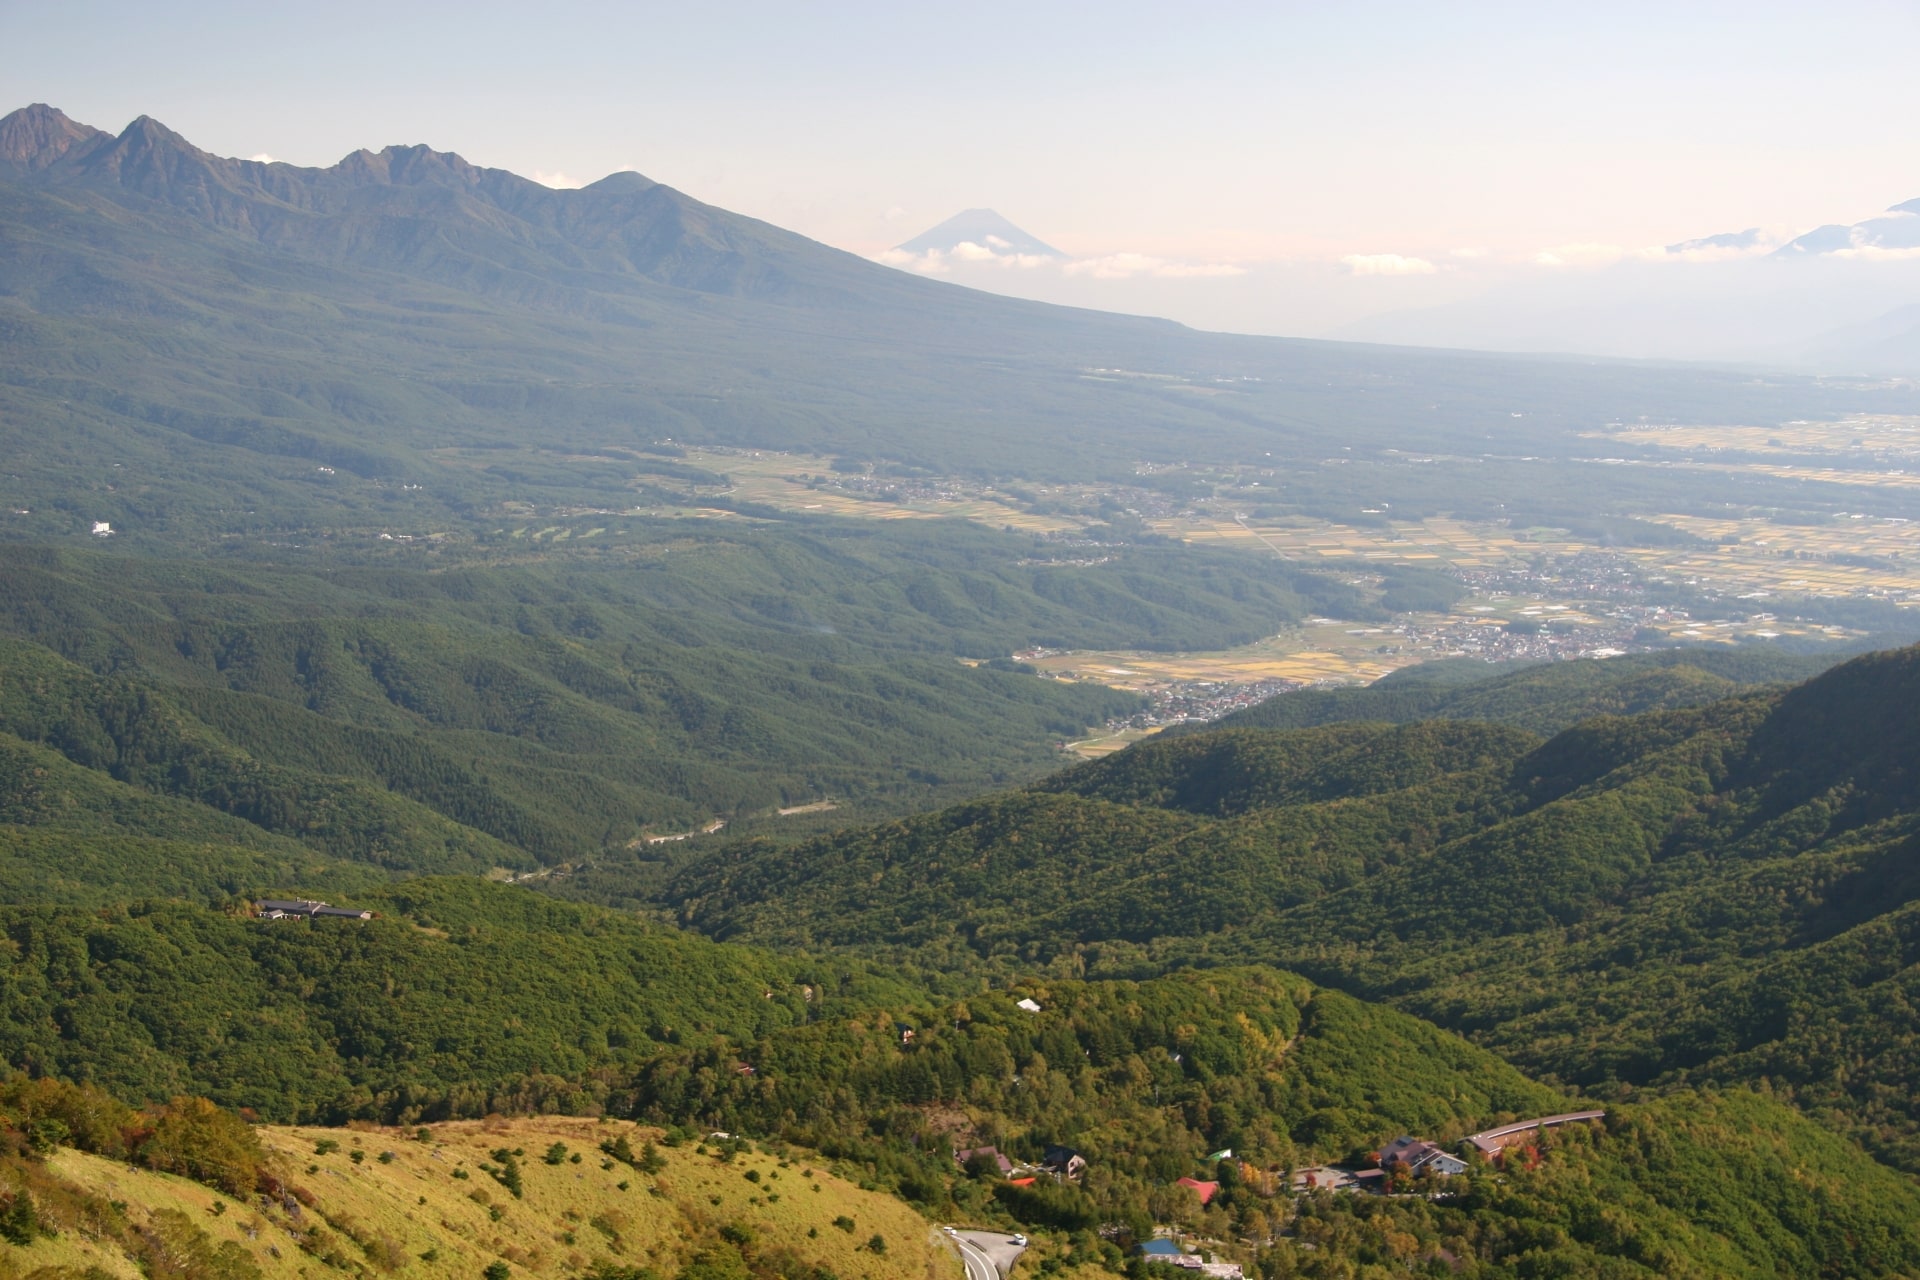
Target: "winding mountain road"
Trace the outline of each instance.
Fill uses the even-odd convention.
[[[966,1271],[967,1280],[1005,1280],[1025,1247],[1014,1244],[1005,1232],[948,1230],[947,1235],[959,1252]]]

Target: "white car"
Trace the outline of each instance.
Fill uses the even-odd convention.
[[[1016,1234],[1011,1237],[1010,1243],[1015,1246],[1024,1247],[1029,1243],[1027,1237],[1023,1234]]]

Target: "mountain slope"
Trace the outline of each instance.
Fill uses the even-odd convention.
[[[637,174],[618,173],[579,191],[555,191],[506,171],[478,168],[451,154],[416,145],[355,152],[327,170],[212,156],[148,116],[139,117],[117,137],[76,124],[52,108],[36,104],[0,122],[0,157],[54,193],[102,195],[135,208],[163,208],[287,253],[362,266],[410,269],[430,277],[496,291],[511,291],[551,274],[592,278],[599,289],[625,278],[702,292],[782,300],[849,301],[846,290],[828,282],[851,271],[874,289],[897,283],[910,294],[914,285],[778,228],[712,209]]]
[[[849,997],[864,1007],[911,990],[856,963],[809,961],[713,944],[673,930],[479,881],[425,878],[340,901],[379,913],[373,921],[268,921],[185,903],[151,902],[102,910],[15,906],[4,909],[6,1010],[0,1017],[0,1054],[30,1075],[86,1080],[142,1103],[191,1092],[281,1120],[400,1114],[483,1115],[497,1108],[555,1107],[605,1091],[602,1069],[638,1063],[681,1038],[727,1034],[743,1038],[843,1009]]]
[[[1338,607],[1345,587],[1283,565],[1141,547],[1091,567],[1032,562],[1033,541],[971,526],[687,527],[672,521],[626,527],[624,544],[572,556],[529,549],[342,568],[221,567],[86,552],[16,553],[0,575],[0,670],[62,690],[56,706],[8,709],[26,684],[0,681],[0,723],[131,781],[123,752],[133,713],[109,711],[113,699],[160,707],[262,768],[322,789],[387,792],[356,803],[401,805],[394,832],[450,819],[477,837],[468,866],[576,862],[642,838],[821,799],[894,810],[1044,772],[1057,758],[1054,743],[1133,705],[1132,695],[958,663],[1036,643],[1232,643],[1317,607]],[[191,793],[176,747],[152,744],[141,783],[233,812],[237,796]]]
[[[1492,1102],[1534,1106],[1554,1099],[1449,1036],[1268,975],[1220,972],[1200,982],[1071,986],[1042,994],[1072,1011],[1033,1017],[1003,999],[949,1008],[922,1046],[856,1024],[812,1026],[799,1041],[751,1047],[779,1095],[806,1108],[768,1121],[738,1079],[680,1114],[727,1118],[734,1131],[693,1145],[686,1129],[582,1115],[329,1129],[247,1125],[186,1098],[143,1115],[87,1089],[14,1081],[0,1095],[0,1182],[7,1205],[0,1274],[164,1274],[232,1280],[293,1277],[317,1263],[358,1274],[472,1275],[484,1265],[536,1276],[765,1277],[793,1280],[959,1273],[927,1220],[952,1217],[1035,1234],[1023,1266],[1087,1277],[1119,1274],[1125,1242],[1158,1218],[1252,1269],[1310,1274],[1425,1258],[1486,1276],[1900,1276],[1920,1260],[1920,1191],[1759,1093],[1683,1094],[1611,1107],[1603,1122],[1555,1130],[1496,1174],[1478,1168],[1438,1195],[1292,1197],[1266,1159],[1286,1141],[1270,1121],[1303,1114],[1327,1138],[1365,1126],[1447,1132]],[[1091,1158],[1082,1182],[1029,1190],[954,1167],[949,1143],[976,1141],[983,1125],[1016,1153],[1059,1136]],[[670,1105],[658,1085],[677,1079],[671,1057],[637,1080],[644,1110]],[[911,1102],[966,1077],[965,1108]],[[1198,1161],[1208,1134],[1236,1133],[1236,1156]],[[1216,1192],[1205,1207],[1172,1178],[1206,1173]],[[1055,1070],[1081,1043],[1106,1072]],[[1028,1099],[998,1111],[1012,1064]],[[1221,996],[1245,1006],[1236,1019],[1222,1017]],[[865,1132],[821,1121],[863,1119]]]
[[[184,1179],[64,1148],[32,1171],[47,1225],[60,1233],[21,1246],[0,1244],[10,1274],[32,1274],[45,1265],[134,1277],[172,1261],[190,1276],[197,1255],[218,1257],[223,1280],[295,1280],[320,1268],[464,1279],[509,1262],[516,1274],[576,1275],[595,1265],[641,1276],[668,1277],[700,1257],[751,1256],[766,1273],[799,1280],[948,1274],[955,1267],[921,1215],[892,1196],[856,1186],[807,1153],[798,1167],[770,1155],[696,1152],[690,1145],[662,1145],[660,1130],[584,1119],[548,1118],[441,1124],[426,1130],[351,1131],[263,1126],[256,1129],[266,1158],[297,1191],[269,1199],[230,1196]],[[606,1158],[597,1148],[618,1138],[637,1151],[653,1141],[658,1168],[646,1174]],[[517,1150],[519,1194],[512,1194],[484,1172],[500,1150]],[[835,1217],[857,1222],[859,1235],[833,1229]],[[864,1248],[875,1234],[885,1239],[885,1255]],[[557,1144],[564,1154],[552,1165],[541,1157]],[[85,1212],[106,1209],[106,1224]]]
[[[1458,1028],[1531,1070],[1592,1087],[1612,1082],[1789,1080],[1807,1107],[1906,1167],[1920,1167],[1920,1116],[1902,1099],[1917,1032],[1906,1012],[1917,971],[1908,936],[1920,914],[1920,881],[1908,869],[1920,812],[1910,761],[1920,705],[1920,649],[1858,658],[1792,690],[1756,692],[1692,708],[1588,720],[1548,741],[1449,720],[1397,729],[1363,723],[1293,731],[1233,729],[1153,740],[1057,776],[1035,791],[778,851],[743,845],[694,860],[663,891],[690,924],[731,937],[826,942],[974,967],[1041,961],[1117,974],[1257,958]],[[991,892],[973,877],[997,867]]]
[[[1843,652],[1807,655],[1748,649],[1737,651],[1681,649],[1603,660],[1590,659],[1529,665],[1511,671],[1470,660],[1463,666],[1427,663],[1404,669],[1363,688],[1311,689],[1280,695],[1216,721],[1214,728],[1300,728],[1351,721],[1411,722],[1434,719],[1458,719],[1510,724],[1534,733],[1553,734],[1594,715],[1629,715],[1698,704],[1733,695],[1745,685],[1806,679],[1850,655]],[[1176,733],[1203,732],[1202,728],[1181,726]]]
[[[418,146],[358,153],[325,170],[213,157],[144,117],[113,136],[32,107],[0,123],[8,158],[0,175],[0,400],[9,422],[36,426],[10,439],[19,534],[66,537],[106,518],[133,536],[204,549],[213,529],[257,548],[262,529],[306,535],[406,514],[468,532],[512,502],[599,509],[634,476],[617,453],[667,439],[878,458],[937,470],[1079,479],[1130,476],[1137,459],[1238,461],[1277,451],[1304,464],[1353,447],[1506,455],[1584,453],[1578,431],[1636,417],[1772,420],[1899,407],[1907,391],[1677,369],[1605,367],[1196,334],[1165,323],[1048,307],[971,292],[878,266],[624,173],[577,191],[558,191]],[[1545,496],[1536,469],[1445,461],[1393,481],[1395,510],[1434,500],[1436,477],[1481,504],[1520,498],[1611,511],[1630,503],[1691,501],[1686,483],[1641,475],[1631,498],[1609,475]],[[1729,476],[1729,492],[1788,503],[1798,491],[1766,476]],[[1347,511],[1362,504],[1340,473],[1314,478],[1312,501]],[[316,463],[348,474],[320,483]]]

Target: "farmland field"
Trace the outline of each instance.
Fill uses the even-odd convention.
[[[1866,461],[1902,456],[1920,461],[1920,418],[1895,415],[1862,415],[1831,422],[1792,422],[1768,427],[1695,425],[1635,427],[1588,433],[1588,438],[1694,453],[1728,452],[1796,455],[1821,454]]]
[[[891,484],[867,482],[859,489],[847,489],[848,477],[833,472],[833,459],[821,456],[758,450],[689,450],[687,462],[727,475],[732,482],[731,497],[784,510],[809,511],[851,518],[886,519],[960,518],[1028,532],[1047,533],[1078,528],[1080,521],[1030,513],[1013,500],[995,497],[992,490],[976,484],[943,479]]]
[[[1402,667],[1445,656],[1500,659],[1598,656],[1667,644],[1781,639],[1843,640],[1864,634],[1845,606],[1856,603],[1881,610],[1872,626],[1920,604],[1920,523],[1883,502],[1870,512],[1846,510],[1848,493],[1897,493],[1920,484],[1920,417],[1863,417],[1770,426],[1631,426],[1585,436],[1624,455],[1567,460],[1556,466],[1764,475],[1804,489],[1805,503],[1792,511],[1731,507],[1721,514],[1653,510],[1626,520],[1627,535],[1576,518],[1557,528],[1551,509],[1507,520],[1436,514],[1401,517],[1384,505],[1333,519],[1279,501],[1289,473],[1269,466],[1140,465],[1134,483],[994,481],[803,452],[710,446],[673,451],[672,463],[627,454],[638,467],[630,507],[526,514],[503,529],[508,545],[625,543],[624,515],[756,523],[779,511],[879,522],[958,519],[1033,536],[1035,564],[1097,565],[1142,536],[1275,558],[1328,572],[1373,596],[1398,568],[1457,582],[1462,597],[1447,608],[1414,609],[1363,622],[1315,618],[1235,648],[1201,652],[1039,651],[1018,655],[1051,678],[1098,683],[1146,694],[1157,707],[1144,723],[1116,723],[1071,746],[1080,754],[1104,754],[1173,719],[1212,716],[1291,687],[1371,681]]]

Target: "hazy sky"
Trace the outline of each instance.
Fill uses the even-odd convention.
[[[1920,4],[1155,4],[639,3],[132,3],[0,0],[0,81],[8,107],[42,99],[109,130],[147,112],[214,152],[327,165],[355,147],[420,142],[562,185],[630,166],[700,197],[872,256],[966,206],[991,206],[1059,249],[1156,280],[1152,310],[1250,290],[1277,271],[1316,273],[1349,314],[1401,258],[1437,266],[1389,287],[1445,296],[1494,263],[1524,263],[1565,246],[1639,247],[1760,224],[1797,228],[1858,218],[1920,193]],[[1246,271],[1243,277],[1124,268],[1141,261]]]

